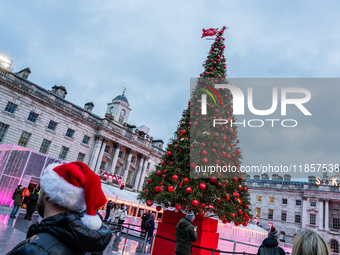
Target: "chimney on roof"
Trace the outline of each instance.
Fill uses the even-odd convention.
[[[67,92],[65,87],[63,86],[58,86],[56,85],[52,87],[52,93],[53,93],[58,96],[63,98],[64,99],[65,99]]]
[[[29,68],[28,67],[16,73],[16,75],[17,75],[22,78],[25,79],[27,79],[29,75],[31,72]]]
[[[85,104],[84,109],[89,112],[92,112],[93,106],[94,108],[94,103],[93,102],[89,102]]]
[[[291,175],[285,174],[284,177],[284,181],[291,181]]]

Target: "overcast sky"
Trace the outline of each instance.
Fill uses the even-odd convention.
[[[95,102],[94,113],[104,117],[107,103],[127,88],[126,95],[132,109],[128,123],[138,125],[145,125],[151,128],[150,135],[157,139],[163,139],[166,143],[173,133],[189,98],[189,83],[191,77],[197,77],[202,71],[202,66],[212,41],[201,39],[202,28],[220,28],[224,25],[230,27],[225,33],[226,55],[228,67],[228,77],[246,78],[329,77],[339,77],[340,55],[340,38],[339,1],[265,1],[148,1],[37,1],[2,1],[0,5],[0,53],[12,59],[15,72],[27,67],[32,71],[29,80],[49,90],[55,84],[65,86],[68,92],[67,99],[76,104],[82,106],[89,101]],[[242,143],[244,160],[251,164],[253,155],[247,149],[247,136],[240,132],[239,137]],[[268,146],[263,146],[263,155],[277,153]],[[287,149],[283,146],[278,153],[283,157]]]

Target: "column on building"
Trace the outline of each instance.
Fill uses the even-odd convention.
[[[135,179],[134,188],[136,190],[137,190],[139,186],[139,182],[140,178],[143,165],[144,161],[144,157],[145,158],[142,154],[139,164],[137,174]]]
[[[323,200],[321,197],[319,200],[319,230],[323,230],[323,215],[324,217],[323,212]]]
[[[146,173],[146,169],[147,167],[149,158],[145,157],[143,170],[139,185],[138,190],[139,191],[141,191],[144,183]]]
[[[307,214],[307,197],[303,197],[302,213],[301,215],[302,219],[302,228],[303,230],[306,226]]]
[[[103,138],[101,147],[100,152],[98,156],[96,165],[94,173],[95,172],[97,175],[99,171],[99,170],[103,157],[107,141],[107,139]]]
[[[121,147],[121,144],[117,144],[114,155],[112,161],[111,167],[109,171],[111,174],[115,174],[114,173],[118,159],[119,152]]]
[[[102,140],[99,136],[98,138],[96,138],[91,155],[91,158],[90,158],[88,166],[93,170],[94,170],[99,153],[102,142]]]
[[[127,164],[124,172],[123,179],[124,185],[126,182],[129,170],[131,163],[132,153],[133,155],[134,151],[133,149],[130,149],[130,151],[128,155],[127,162]]]
[[[329,231],[329,199],[325,199],[325,230],[328,231]]]

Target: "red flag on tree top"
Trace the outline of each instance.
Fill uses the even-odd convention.
[[[217,29],[219,28],[213,29],[215,28],[203,29],[202,28],[203,33],[201,38],[208,36],[213,36],[217,34],[217,33],[221,33],[222,36],[223,34],[225,29],[228,29],[228,27],[222,26],[224,27],[220,30]]]

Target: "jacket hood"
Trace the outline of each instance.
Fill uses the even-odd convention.
[[[40,233],[48,233],[59,239],[63,243],[76,250],[84,253],[89,252],[103,252],[111,240],[112,234],[110,230],[106,225],[102,224],[100,230],[92,230],[85,226],[81,219],[83,215],[82,213],[63,213],[48,218],[43,220],[40,224],[32,225],[29,229],[27,233],[27,238]]]
[[[186,218],[184,218],[179,221],[179,226],[180,228],[184,228],[188,226],[188,225],[192,225],[192,222]]]
[[[268,238],[264,239],[264,240],[262,244],[267,247],[273,247],[278,246],[278,241],[272,238]]]

